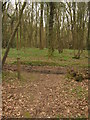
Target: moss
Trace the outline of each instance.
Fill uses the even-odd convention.
[[[25,112],[24,115],[25,118],[30,118],[30,113],[29,112]]]

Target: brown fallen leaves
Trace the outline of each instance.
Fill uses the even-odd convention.
[[[68,80],[66,79],[64,73],[63,75],[55,74],[47,74],[35,73],[31,73],[26,71],[22,71],[22,78],[20,81],[16,79],[17,78],[11,76],[11,77],[7,75],[3,81],[3,95],[2,93],[3,99],[3,116],[8,117],[35,117],[46,117],[50,118],[57,117],[62,117],[66,118],[69,117],[88,117],[88,103],[87,99],[88,93],[88,80],[84,80],[84,81],[78,83],[72,79],[73,80]],[[13,75],[15,72],[16,71],[13,71]]]

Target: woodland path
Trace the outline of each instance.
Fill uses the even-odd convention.
[[[59,117],[62,118],[80,117],[84,118],[85,116],[87,119],[88,115],[88,81],[87,79],[81,82],[77,82],[73,79],[68,79],[66,75],[66,68],[61,67],[37,66],[26,66],[28,67],[22,66],[21,71],[22,75],[21,80],[18,80],[15,75],[16,75],[16,66],[12,65],[14,66],[5,66],[4,70],[7,74],[4,76],[3,81],[3,116],[8,117],[22,117],[27,118],[27,117],[31,118],[34,117],[40,118],[40,117],[44,118],[48,117],[55,118]]]

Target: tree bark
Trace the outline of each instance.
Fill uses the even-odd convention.
[[[0,0],[0,75],[2,71],[2,62],[1,61],[2,51],[1,47],[2,49],[2,2]],[[0,78],[0,82],[1,84],[1,80]],[[1,79],[1,74],[0,77]]]

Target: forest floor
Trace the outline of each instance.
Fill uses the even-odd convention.
[[[72,78],[72,79],[67,76],[67,73],[68,67],[54,66],[36,66],[22,65],[21,68],[21,78],[19,81],[17,78],[17,69],[16,65],[5,65],[2,76],[3,77],[2,81],[3,80],[2,84],[3,88],[2,94],[3,100],[3,116],[6,117],[14,118],[15,117],[34,118],[36,117],[37,118],[41,117],[44,118],[48,117],[49,118],[75,118],[87,118],[88,116],[88,81],[89,80],[85,79],[81,82],[78,82],[73,79],[75,78]],[[84,69],[81,69],[84,75]]]
[[[80,67],[78,68],[82,67],[84,68],[88,67],[88,51],[84,50],[83,49],[83,53],[81,55],[80,59],[76,59],[72,58],[74,57],[74,50],[66,49],[63,50],[63,53],[59,54],[58,50],[55,50],[52,57],[50,59],[48,56],[48,49],[44,48],[46,49],[41,50],[38,48],[23,48],[17,51],[16,49],[10,49],[10,51],[8,55],[8,57],[6,61],[6,63],[11,64],[16,64],[17,62],[17,57],[19,57],[21,62],[21,64],[35,66],[57,66],[68,67],[66,66],[70,67],[68,66],[73,67],[77,67],[75,68]],[[2,55],[4,54],[5,50],[4,48],[2,51]]]
[[[6,62],[6,64],[4,67],[2,75],[2,84],[3,88],[2,93],[3,100],[2,98],[3,104],[3,116],[12,118],[15,117],[22,117],[26,118],[39,117],[45,118],[43,117],[48,117],[53,118],[51,117],[58,118],[73,118],[71,117],[77,118],[75,117],[82,118],[87,118],[88,116],[88,79],[85,79],[81,82],[79,82],[75,81],[75,78],[71,78],[68,74],[68,70],[73,69],[77,71],[82,72],[83,76],[86,72],[88,67],[88,52],[83,50],[83,54],[82,54],[80,59],[73,59],[73,55],[74,51],[65,49],[60,55],[56,49],[54,52],[54,54],[52,58],[48,58],[48,49],[39,50],[38,48],[25,48],[27,49],[22,49],[18,51],[15,49],[10,49]],[[17,57],[20,57],[21,67],[21,78],[19,81],[17,78]],[[5,51],[5,49],[3,49],[3,55]]]

